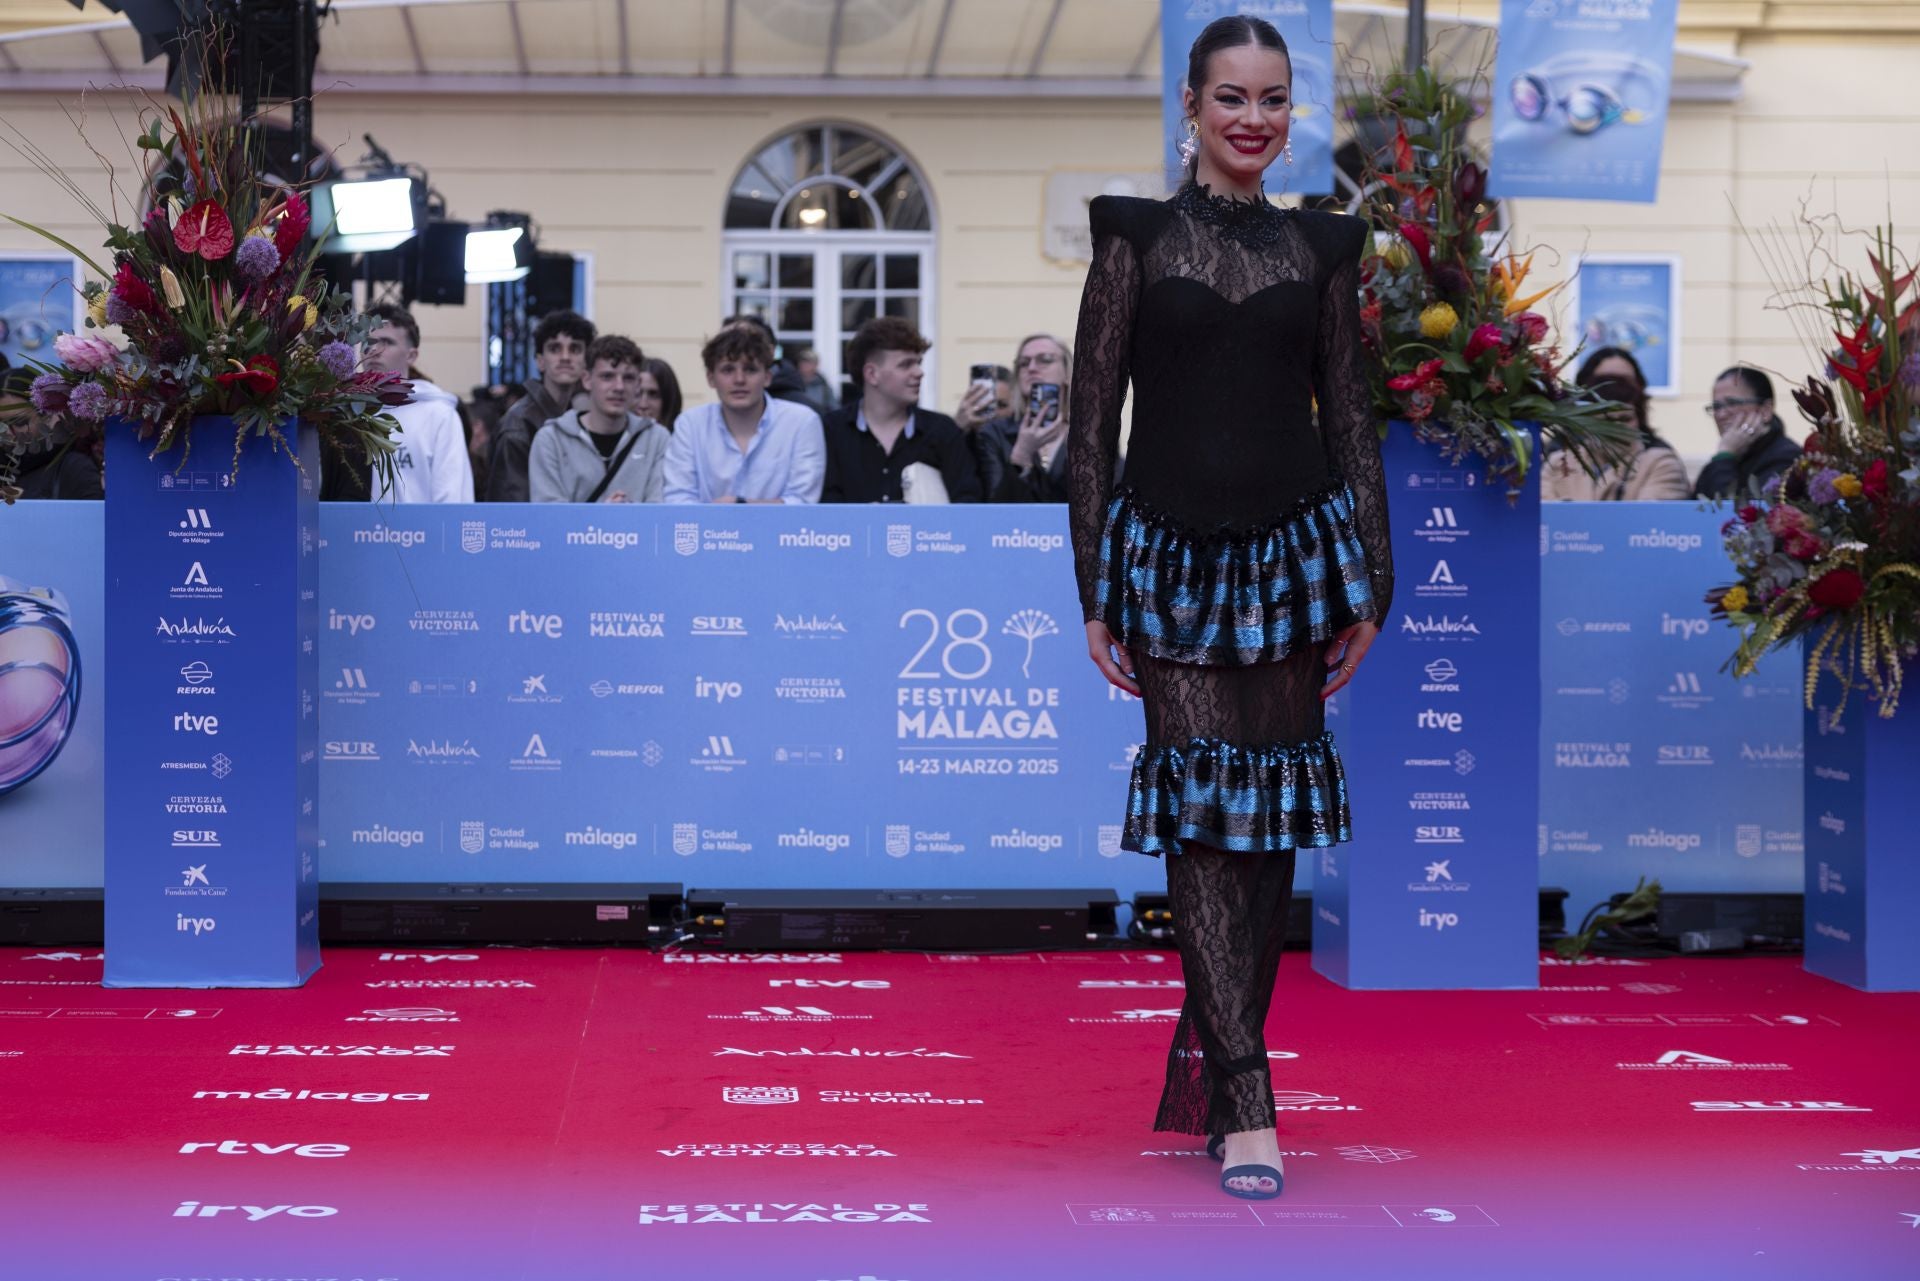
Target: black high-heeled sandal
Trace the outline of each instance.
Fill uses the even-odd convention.
[[[1214,1135],[1209,1137],[1206,1148],[1207,1154],[1214,1161],[1223,1161],[1225,1135]]]
[[[1221,1178],[1221,1189],[1228,1194],[1241,1199],[1254,1200],[1274,1199],[1280,1196],[1284,1182],[1282,1173],[1274,1167],[1248,1164],[1224,1168]],[[1227,1185],[1234,1178],[1252,1178],[1270,1180],[1273,1185],[1272,1191],[1254,1190],[1238,1190]]]

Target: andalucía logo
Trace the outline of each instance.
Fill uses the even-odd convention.
[[[159,618],[155,634],[164,638],[167,643],[202,643],[225,644],[238,637],[236,631],[221,618],[210,620],[197,616],[191,620],[183,615],[176,621]]]
[[[729,1046],[713,1052],[713,1057],[835,1057],[876,1059],[881,1058],[897,1058],[970,1060],[973,1056],[930,1050],[921,1047],[903,1050],[870,1050],[858,1048],[827,1050],[815,1050],[808,1048],[793,1050],[748,1050]]]
[[[725,1205],[713,1204],[642,1205],[639,1212],[639,1224],[782,1223],[861,1223],[932,1222],[927,1203],[875,1203],[868,1205],[841,1203],[733,1203]]]
[[[724,1157],[894,1157],[895,1153],[869,1144],[783,1143],[685,1143],[673,1148],[656,1150],[661,1156]]]

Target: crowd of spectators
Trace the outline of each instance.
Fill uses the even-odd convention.
[[[533,330],[535,376],[516,386],[473,387],[465,400],[432,382],[418,366],[420,329],[407,310],[387,304],[373,306],[363,364],[411,378],[415,399],[391,411],[398,422],[391,482],[377,482],[365,459],[323,457],[322,499],[405,502],[924,503],[1064,503],[1073,352],[1058,336],[1036,332],[1017,343],[1010,366],[976,365],[952,416],[921,405],[927,339],[904,319],[883,315],[864,324],[849,342],[845,387],[830,387],[812,347],[781,344],[765,318],[745,313],[724,319],[700,353],[712,400],[687,408],[677,372],[624,336],[599,334],[591,321],[569,310],[546,315]],[[1690,483],[1683,460],[1650,423],[1646,376],[1631,351],[1607,346],[1587,355],[1575,380],[1621,407],[1641,436],[1633,456],[1594,475],[1565,455],[1548,455],[1541,475],[1544,500],[1620,501],[1742,497],[1786,469],[1799,452],[1775,411],[1771,380],[1759,370],[1737,364],[1717,377],[1708,411],[1719,433],[1718,450]],[[19,483],[27,498],[99,498],[103,489],[98,433],[64,444],[29,420],[27,440],[47,439],[19,460]],[[32,370],[8,370],[0,357],[0,406],[31,414],[24,395]]]

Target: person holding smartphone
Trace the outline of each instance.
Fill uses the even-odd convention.
[[[1001,503],[1066,502],[1065,440],[1067,435],[1072,353],[1064,342],[1045,333],[1028,336],[1018,346],[1013,367],[1016,397],[1013,415],[984,422],[970,437],[988,501]]]

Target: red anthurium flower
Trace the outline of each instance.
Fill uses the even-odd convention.
[[[253,357],[242,367],[235,361],[236,368],[232,371],[218,375],[215,380],[223,386],[240,388],[255,396],[267,396],[279,387],[279,366],[272,357],[262,355]]]
[[[1862,492],[1872,502],[1884,502],[1888,495],[1888,465],[1886,459],[1876,459],[1861,474]]]
[[[1417,224],[1403,222],[1399,227],[1399,233],[1415,251],[1425,272],[1432,273],[1432,247],[1431,240],[1425,228]]]
[[[1808,596],[1816,604],[1830,610],[1844,610],[1852,608],[1864,596],[1865,582],[1855,570],[1843,567],[1831,570],[1809,584]]]
[[[1387,384],[1390,389],[1398,391],[1409,391],[1419,387],[1436,376],[1442,367],[1442,360],[1433,359],[1421,363],[1411,372],[1389,379]]]
[[[225,212],[215,200],[200,200],[184,212],[173,229],[176,246],[184,253],[195,253],[209,261],[220,260],[232,252],[235,242],[233,227]]]
[[[1404,124],[1397,126],[1394,144],[1395,170],[1400,173],[1412,171],[1415,167],[1413,152],[1406,134]]]
[[[275,245],[283,262],[291,260],[310,226],[311,216],[308,204],[304,197],[297,192],[288,197],[286,208],[274,230]]]
[[[130,261],[122,261],[118,266],[111,292],[131,307],[148,314],[158,314],[160,310],[158,300],[151,287],[138,275]]]
[[[1466,345],[1464,353],[1466,359],[1471,361],[1500,344],[1503,338],[1503,331],[1500,325],[1489,322],[1478,326],[1472,333]]]

